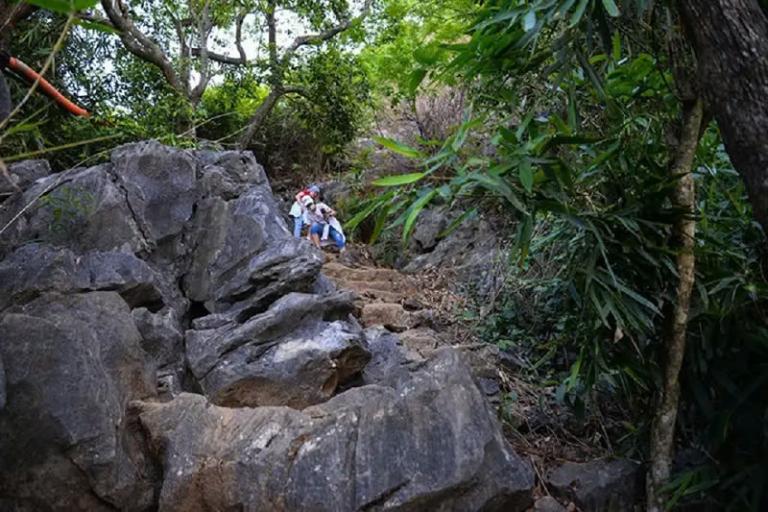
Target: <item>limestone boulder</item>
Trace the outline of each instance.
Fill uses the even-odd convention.
[[[0,316],[0,357],[3,361],[6,402],[0,413],[0,494],[9,510],[35,511],[110,510],[146,510],[154,502],[156,473],[153,466],[145,456],[135,423],[126,411],[129,401],[154,396],[154,376],[141,348],[140,339],[125,301],[114,291],[65,295],[47,293],[23,306],[11,308]]]
[[[155,313],[146,308],[142,307],[132,310],[131,314],[135,324],[141,336],[141,346],[158,368],[173,366],[180,366],[183,359],[184,339],[182,324],[177,312],[172,308],[166,307]]]
[[[121,250],[135,252],[145,249],[148,243],[126,199],[125,193],[113,179],[111,164],[104,164],[85,169],[77,168],[39,180],[22,194],[17,194],[2,204],[0,211],[0,224],[9,226],[3,236],[0,254],[32,241],[42,241],[66,247],[77,252]]]
[[[51,169],[47,160],[27,160],[8,165],[8,174],[12,183],[9,183],[7,179],[0,178],[0,195],[13,193],[18,190],[24,190],[38,180],[51,174]]]
[[[190,152],[164,146],[152,140],[118,147],[111,155],[112,167],[111,171],[124,193],[143,235],[153,243],[158,243],[171,236],[180,234],[192,217],[197,191],[197,162]]]
[[[551,470],[546,476],[547,486],[555,495],[565,501],[573,501],[580,509],[598,512],[631,511],[642,501],[644,488],[642,466],[635,462],[624,459],[600,459],[583,463],[567,462]]]
[[[166,404],[142,403],[136,405],[155,457],[163,467],[164,479],[159,502],[159,511],[183,510],[190,511],[242,509],[252,511],[365,511],[388,510],[415,511],[523,511],[530,505],[534,479],[531,467],[511,450],[458,353],[444,348],[407,380],[392,387],[372,385],[351,389],[322,404],[299,411],[285,407],[227,408],[212,406],[202,396],[183,395]]]
[[[312,289],[323,261],[321,254],[305,241],[294,239],[287,228],[266,181],[261,182],[255,177],[256,182],[243,195],[228,201],[219,196],[206,198],[200,201],[192,233],[194,252],[190,270],[184,277],[184,287],[189,299],[204,302],[209,312],[216,313],[232,309],[245,312],[244,316],[290,291],[308,291]]]
[[[321,296],[309,294],[291,293],[278,300],[263,313],[254,316],[244,323],[230,322],[212,329],[190,330],[186,332],[186,349],[190,367],[205,393],[214,403],[231,406],[286,405],[299,408],[321,402],[333,396],[339,386],[360,373],[370,357],[364,346],[361,328],[348,320],[353,307],[351,294],[343,293]],[[221,319],[216,317],[211,325],[217,325]],[[206,325],[202,320],[196,325]]]
[[[401,260],[402,267],[405,272],[418,272],[423,270],[439,268],[451,272],[453,276],[452,282],[456,288],[470,290],[474,293],[483,296],[490,294],[499,283],[498,261],[503,261],[499,240],[494,230],[492,222],[480,216],[464,220],[454,229],[453,223],[458,220],[458,212],[450,211],[442,206],[423,211],[417,220],[407,254]]]
[[[91,251],[84,254],[78,254],[68,249],[44,244],[33,243],[21,246],[0,262],[0,310],[12,304],[21,304],[46,292],[53,291],[65,293],[102,290],[117,291],[131,307],[146,306],[157,310],[169,298],[165,298],[161,276],[146,263],[132,254],[116,251]]]

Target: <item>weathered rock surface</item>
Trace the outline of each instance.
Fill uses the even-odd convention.
[[[122,250],[138,251],[145,247],[146,243],[126,201],[125,195],[113,181],[110,174],[111,166],[107,164],[86,169],[78,168],[40,180],[22,194],[18,194],[4,203],[0,216],[0,224],[4,225],[26,206],[32,204],[11,226],[3,235],[3,246],[12,248],[29,241],[40,240],[62,245],[77,252]],[[46,190],[50,191],[36,201]]]
[[[534,512],[566,512],[566,508],[560,504],[557,500],[550,496],[545,496],[538,499],[534,504]]]
[[[141,345],[144,350],[159,367],[167,367],[178,363],[183,357],[183,338],[182,325],[177,313],[173,308],[167,307],[154,314],[145,307],[132,309],[132,316],[136,326],[141,335]]]
[[[312,288],[323,258],[303,240],[296,240],[291,236],[282,220],[262,170],[255,178],[257,182],[245,194],[234,200],[226,201],[220,197],[205,198],[198,205],[198,214],[195,224],[195,250],[190,271],[183,279],[188,298],[205,303],[210,312],[219,312],[235,307],[257,308],[290,291],[308,291]]]
[[[37,180],[51,174],[51,169],[47,160],[29,160],[11,164],[8,167],[8,174],[13,185],[4,178],[0,178],[0,194],[11,193],[18,189],[25,190]]]
[[[491,292],[496,284],[497,277],[496,264],[500,254],[499,243],[489,222],[479,217],[468,219],[444,237],[440,237],[458,216],[455,212],[449,212],[441,208],[434,208],[424,211],[419,217],[414,228],[408,253],[403,263],[403,270],[407,272],[416,272],[427,269],[436,268],[449,269],[455,273],[454,283],[482,296]]]
[[[285,224],[265,174],[249,153],[180,150],[149,142],[119,147],[108,163],[47,176],[48,170],[28,171],[24,187],[0,203],[0,226],[13,220],[0,241],[0,510],[26,511],[173,510],[519,510],[530,504],[531,468],[512,452],[459,353],[449,350],[421,354],[383,328],[364,329],[352,315],[361,303],[355,293],[340,291],[319,273],[324,258],[307,241],[294,239]],[[396,284],[409,281],[391,269],[361,269],[349,278],[351,289],[367,282],[377,298],[399,297],[389,320],[380,314],[376,322],[411,334],[431,323],[430,312],[403,297],[410,294]]]
[[[185,394],[167,404],[145,403],[139,404],[140,418],[165,474],[160,497],[160,511],[228,510],[237,508],[252,511],[352,511],[365,510],[520,511],[531,505],[532,469],[511,451],[456,351],[444,349],[404,383],[391,387],[373,385],[349,390],[324,403],[299,411],[282,407],[270,407],[229,409],[209,406],[203,397]]]
[[[143,261],[129,253],[110,251],[92,251],[82,255],[78,255],[68,249],[55,247],[44,244],[30,244],[19,247],[0,263],[0,311],[11,304],[20,304],[48,291],[55,291],[64,293],[103,290],[115,290],[133,307],[142,306],[156,307],[163,303],[160,281],[161,277]]]
[[[424,358],[408,353],[398,336],[381,327],[371,327],[365,330],[366,347],[371,354],[371,360],[366,366],[362,374],[363,384],[376,384],[387,385],[393,382],[409,378],[412,368],[423,362]]]
[[[334,394],[338,386],[360,372],[370,357],[362,343],[362,332],[360,328],[345,321],[353,309],[353,296],[348,293],[337,293],[325,296],[291,293],[278,300],[264,313],[254,316],[243,324],[232,322],[213,329],[188,331],[186,339],[190,366],[206,394],[217,404],[233,406],[285,405],[300,408],[326,400]]]
[[[153,468],[144,455],[126,412],[128,401],[153,396],[155,379],[140,347],[140,338],[124,300],[115,292],[93,292],[73,295],[45,294],[24,306],[13,308],[0,319],[0,356],[4,362],[7,404],[0,414],[0,493],[10,510],[145,510],[154,500]]]
[[[580,509],[588,511],[631,511],[635,505],[642,502],[643,490],[643,475],[640,464],[624,459],[615,460],[596,460],[585,463],[568,462],[550,471],[546,477],[548,488],[557,496],[565,501],[573,501]]]
[[[155,142],[146,142],[120,147],[112,153],[112,166],[111,173],[125,193],[133,215],[144,236],[153,243],[158,243],[167,237],[179,234],[191,218],[196,197],[196,179],[197,163],[191,154],[161,145]]]
[[[5,373],[3,364],[1,356],[0,358],[0,412],[5,406],[6,400],[5,377]]]

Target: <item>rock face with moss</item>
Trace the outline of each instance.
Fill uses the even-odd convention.
[[[17,182],[22,189],[0,202],[0,226],[10,225],[0,240],[0,509],[21,511],[164,510],[523,510],[531,503],[532,469],[511,450],[461,354],[447,347],[426,359],[412,360],[393,340],[384,351],[353,317],[355,295],[325,286],[319,273],[324,258],[305,241],[293,239],[283,220],[265,174],[250,153],[186,151],[148,142],[119,147],[107,163]]]

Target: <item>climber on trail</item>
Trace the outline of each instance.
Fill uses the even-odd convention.
[[[319,197],[320,189],[317,185],[313,184],[296,194],[294,202],[289,213],[290,216],[294,217],[294,229],[293,233],[295,238],[300,238],[303,226],[310,223],[307,217],[307,208],[306,204],[308,200],[312,202]]]
[[[310,221],[310,237],[312,241],[317,248],[321,248],[321,240],[327,240],[329,236],[333,239],[341,253],[345,253],[346,240],[341,225],[335,216],[336,212],[326,204],[322,202],[315,202],[310,200],[307,205],[308,217]]]
[[[4,51],[0,50],[0,123],[11,113],[12,107],[10,95],[7,85],[4,78],[3,72],[9,71],[30,86],[37,83],[37,90],[43,93],[53,100],[61,107],[76,116],[89,117],[90,113],[68,99],[63,95],[52,85],[48,81],[33,70],[23,62]]]

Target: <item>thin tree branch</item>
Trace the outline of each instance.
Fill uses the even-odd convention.
[[[101,4],[112,25],[120,31],[120,38],[128,51],[140,58],[158,67],[165,77],[171,87],[180,92],[187,92],[187,87],[180,80],[170,60],[160,46],[135,26],[128,10],[123,4],[121,0],[102,0]]]
[[[242,43],[242,27],[245,19],[248,13],[243,10],[236,19],[235,44],[239,57],[233,57],[219,53],[213,52],[209,50],[207,51],[209,59],[223,64],[234,65],[244,65],[248,64],[248,59]],[[193,47],[191,50],[191,55],[197,57],[201,56],[202,52],[201,48]]]
[[[286,86],[282,88],[284,94],[297,94],[304,97],[309,98],[309,93],[305,88],[298,86]]]
[[[296,37],[284,54],[282,60],[284,62],[289,58],[301,47],[307,45],[326,41],[349,28],[354,24],[364,19],[369,14],[373,4],[373,0],[366,0],[360,14],[354,18],[344,20],[339,24],[325,31],[315,34],[309,34]]]

